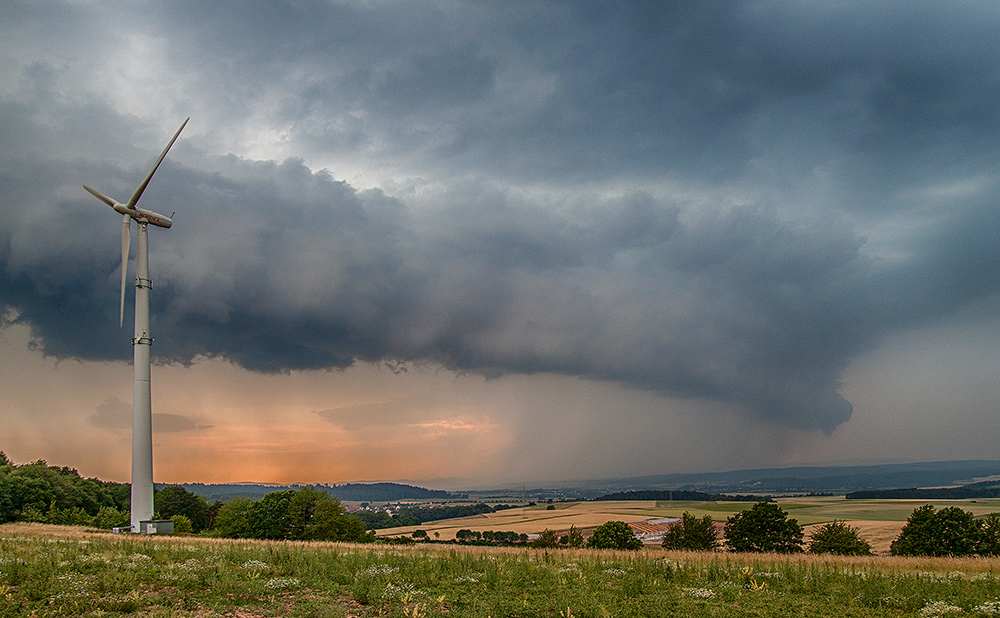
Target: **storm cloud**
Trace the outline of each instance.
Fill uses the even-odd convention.
[[[56,358],[128,359],[132,349],[115,324],[118,288],[117,217],[79,187],[84,182],[121,200],[132,192],[180,118],[194,117],[142,199],[147,208],[176,215],[173,230],[151,230],[153,352],[158,361],[184,363],[217,356],[259,373],[346,367],[358,362],[431,365],[489,376],[549,373],[606,381],[671,396],[724,402],[757,419],[788,427],[831,431],[851,418],[852,405],[837,392],[845,366],[893,332],[939,319],[998,292],[996,149],[1000,73],[994,31],[1000,13],[979,3],[923,4],[902,14],[896,4],[828,5],[780,2],[523,2],[177,4],[140,8],[16,3],[0,27],[6,41],[0,76],[15,86],[0,102],[0,234],[0,303],[7,320],[30,326],[35,347]],[[160,94],[153,111],[177,117],[164,125],[89,84],[111,65],[129,93]],[[102,49],[112,9],[137,26],[135,35]],[[41,17],[65,39],[29,40]],[[109,57],[132,47],[142,68]],[[343,181],[363,167],[383,182]],[[155,71],[166,86],[142,87],[143,71]],[[325,411],[330,422],[356,422],[347,412]]]

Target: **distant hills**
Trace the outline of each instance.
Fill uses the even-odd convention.
[[[928,488],[901,488],[897,489],[857,491],[846,494],[845,498],[849,500],[895,499],[948,500],[1000,498],[1000,482],[994,480],[970,484],[958,487]]]
[[[709,494],[704,492],[680,490],[630,490],[632,491],[618,492],[604,495],[594,499],[598,501],[625,501],[629,500],[644,501],[695,501],[704,502],[711,501],[746,502],[771,501],[771,498],[754,495]]]
[[[1000,496],[1000,480],[989,482],[992,478],[1000,479],[1000,460],[967,460],[854,466],[825,466],[754,469],[707,473],[671,474],[563,483],[559,486],[539,489],[518,489],[470,490],[457,493],[398,483],[353,483],[315,486],[344,501],[381,503],[408,500],[456,500],[463,499],[486,500],[494,497],[530,500],[580,500],[630,492],[666,492],[678,501],[681,492],[697,492],[710,495],[827,493],[861,495],[856,492],[865,492],[893,490],[896,498],[925,498],[928,493],[914,494],[915,488],[960,488],[966,493],[953,489],[941,492],[941,496],[994,497],[974,493],[996,491]],[[301,488],[301,484],[279,485],[245,483],[237,484],[195,484],[181,485],[211,501],[226,500],[238,496],[256,499],[274,491]],[[878,497],[891,497],[880,493]]]
[[[1000,460],[967,460],[855,466],[825,466],[757,469],[711,473],[673,474],[602,480],[588,485],[605,489],[605,493],[635,490],[666,489],[700,491],[708,493],[846,493],[865,490],[876,490],[921,487],[940,487],[966,485],[994,477],[1000,478]]]
[[[403,484],[382,482],[380,483],[351,483],[339,485],[315,485],[316,490],[324,491],[342,501],[371,502],[391,502],[403,500],[436,500],[461,498],[465,494],[454,494],[446,491],[429,489]],[[235,497],[243,497],[254,500],[258,499],[269,493],[284,490],[297,490],[305,486],[300,484],[282,485],[242,483],[238,484],[210,484],[190,483],[180,485],[192,493],[204,496],[210,503],[217,500],[226,501]]]

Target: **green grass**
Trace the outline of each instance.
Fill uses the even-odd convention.
[[[444,546],[404,547],[216,541],[160,537],[44,536],[6,531],[0,537],[0,617],[57,616],[240,616],[362,617],[373,616],[525,617],[686,616],[988,616],[1000,613],[1000,560],[845,559],[697,553],[510,550],[490,551]]]

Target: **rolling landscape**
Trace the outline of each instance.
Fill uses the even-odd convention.
[[[1000,4],[987,2],[601,0],[317,0],[126,2],[4,0],[0,13],[0,465],[0,617],[270,618],[953,617],[1000,616],[1000,81]]]

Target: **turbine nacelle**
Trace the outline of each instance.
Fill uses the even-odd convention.
[[[121,214],[126,215],[140,223],[147,223],[169,229],[172,225],[172,221],[170,217],[144,209],[136,207],[130,208],[127,204],[123,204],[86,185],[82,185],[86,190],[99,199]]]
[[[123,204],[86,185],[82,185],[84,189],[119,213],[123,215],[123,224],[121,242],[122,259],[121,272],[120,307],[120,328],[123,324],[126,273],[130,243],[130,224],[133,219],[140,224],[151,224],[164,228],[169,228],[173,225],[171,218],[164,215],[140,208],[136,205],[157,169],[187,123],[188,117],[182,124],[162,152],[149,173],[133,194],[127,204]],[[144,234],[144,228],[139,230]]]
[[[140,223],[147,223],[169,229],[172,225],[172,220],[167,216],[143,209],[137,207],[129,209],[127,205],[119,203],[115,203],[112,208],[123,215],[127,215],[132,219]]]

